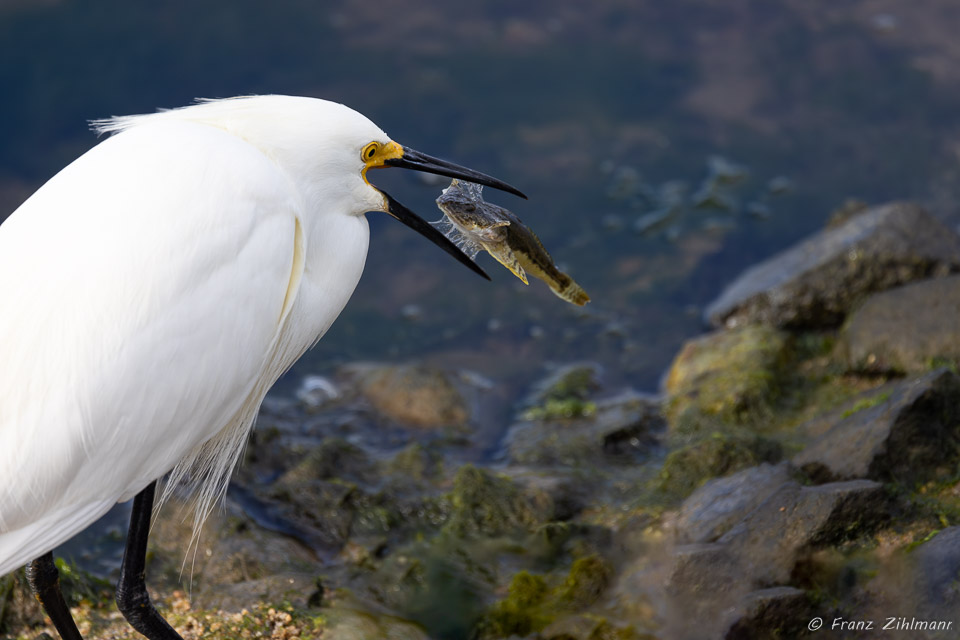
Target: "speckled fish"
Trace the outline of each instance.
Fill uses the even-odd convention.
[[[560,271],[536,235],[520,221],[516,215],[504,208],[485,202],[482,197],[482,186],[454,179],[436,200],[439,208],[445,214],[448,236],[473,258],[480,250],[484,250],[527,285],[526,272],[546,282],[557,296],[569,302],[581,306],[591,300],[586,292],[566,274]]]

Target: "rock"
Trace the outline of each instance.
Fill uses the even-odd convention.
[[[600,366],[593,363],[579,363],[562,367],[537,384],[527,402],[528,406],[524,411],[522,417],[527,420],[544,420],[574,418],[592,415],[596,410],[596,405],[589,399],[600,387]]]
[[[793,458],[793,463],[815,480],[822,482],[840,479],[863,478],[909,482],[928,479],[936,475],[938,466],[955,460],[955,451],[960,439],[960,377],[945,368],[869,394],[841,415],[841,419],[816,440]]]
[[[633,626],[618,626],[605,619],[595,615],[575,614],[563,618],[545,627],[540,633],[538,637],[544,640],[657,640],[656,636],[636,631]]]
[[[813,608],[810,599],[804,591],[791,587],[774,587],[752,592],[746,595],[735,609],[726,631],[722,636],[726,640],[765,640],[769,638],[795,638],[804,636],[809,630],[808,625],[812,617]]]
[[[710,480],[687,498],[680,508],[675,527],[676,539],[682,544],[712,542],[716,540],[765,500],[782,485],[790,480],[790,475],[786,464],[773,465],[763,464],[758,466],[745,469],[727,477]]]
[[[444,530],[457,536],[481,535],[494,536],[523,531],[532,531],[540,524],[550,519],[553,512],[553,506],[546,494],[538,492],[532,495],[525,492],[509,478],[466,464],[456,474],[453,491],[449,494],[450,516]]]
[[[673,567],[666,584],[666,617],[668,621],[668,637],[685,638],[703,638],[703,627],[691,629],[691,625],[700,625],[700,621],[719,618],[722,612],[732,607],[747,593],[751,590],[749,577],[742,574],[736,558],[727,545],[712,543],[678,546],[673,553]]]
[[[717,433],[671,452],[667,457],[656,481],[657,489],[669,495],[686,497],[706,481],[712,478],[726,475],[765,462],[778,462],[782,454],[780,444],[756,435],[723,434]]]
[[[954,526],[943,529],[927,541],[911,550],[896,555],[874,572],[875,576],[865,587],[859,601],[859,606],[850,612],[849,618],[886,620],[894,615],[892,632],[920,638],[957,638],[958,623],[956,615],[960,608],[960,527]],[[911,629],[917,635],[910,635]]]
[[[376,466],[365,451],[341,438],[331,437],[324,440],[295,465],[277,479],[276,486],[293,490],[297,489],[316,480],[328,480],[336,478],[358,482],[369,482],[374,480],[378,473]]]
[[[668,397],[665,410],[672,432],[690,432],[702,429],[702,416],[715,417],[730,423],[742,424],[770,414],[772,404],[780,393],[780,378],[790,351],[789,339],[785,333],[768,327],[752,326],[729,331],[719,331],[688,341],[674,360],[664,381],[664,390]]]
[[[429,640],[429,636],[419,625],[385,614],[372,613],[354,606],[346,607],[324,608],[322,614],[326,624],[321,637],[327,640]]]
[[[848,482],[827,484],[813,487],[803,487],[794,482],[784,483],[763,503],[719,538],[718,542],[727,546],[736,558],[744,580],[749,580],[754,588],[787,583],[799,558],[806,549],[838,543],[868,531],[886,516],[885,501],[882,485],[868,480],[856,480]]]
[[[960,538],[960,526],[953,526],[942,530],[931,539],[915,549],[910,556],[915,568],[915,582],[912,592],[918,595],[922,602],[919,613],[928,617],[960,611]],[[956,621],[955,627],[960,626],[960,621]]]
[[[893,203],[872,209],[849,219],[838,227],[821,231],[746,271],[705,309],[705,321],[716,327],[759,323],[790,329],[838,326],[854,304],[868,294],[884,290],[922,278],[939,277],[960,270],[960,236],[914,204]]]
[[[665,424],[660,412],[660,400],[652,396],[629,393],[596,404],[592,415],[566,419],[553,419],[539,418],[520,422],[512,426],[505,440],[505,444],[510,460],[517,464],[574,466],[588,464],[592,465],[613,462],[629,463],[646,454]]]
[[[871,296],[864,304],[851,315],[844,327],[839,348],[850,368],[873,373],[915,373],[929,370],[932,363],[960,365],[960,275],[918,282]]]
[[[378,411],[388,418],[408,426],[427,428],[465,425],[470,417],[468,403],[454,381],[455,377],[443,370],[414,364],[410,365],[354,365],[347,374],[356,377],[360,391]]]
[[[882,484],[861,480],[806,488],[793,481],[783,482],[758,506],[714,542],[678,546],[673,553],[673,564],[667,584],[668,618],[675,627],[670,636],[682,638],[723,637],[770,637],[758,632],[749,636],[748,631],[762,629],[776,620],[795,620],[801,609],[796,590],[769,591],[769,587],[782,586],[789,581],[797,564],[813,549],[837,544],[849,538],[864,534],[884,518],[885,508]],[[711,631],[731,630],[725,635],[704,636],[702,627],[693,626],[704,620],[722,620],[727,611],[737,612],[727,626],[711,626]]]
[[[471,637],[483,640],[522,636],[529,637],[531,633],[542,631],[537,637],[577,639],[635,637],[634,635],[618,636],[613,626],[597,624],[588,625],[579,617],[569,615],[585,609],[596,602],[607,588],[613,575],[613,569],[608,561],[596,554],[576,559],[562,583],[552,588],[542,576],[525,571],[517,572],[511,580],[506,597],[490,606],[478,621]],[[633,634],[632,629],[624,629],[623,633]]]

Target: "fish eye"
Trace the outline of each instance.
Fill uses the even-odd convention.
[[[380,148],[380,144],[376,142],[371,142],[364,147],[361,153],[362,160],[368,161],[374,158],[374,157]]]
[[[476,206],[471,203],[467,203],[463,205],[463,210],[467,212],[473,212],[476,210]]]

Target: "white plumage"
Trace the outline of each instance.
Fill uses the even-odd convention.
[[[369,241],[365,211],[386,210],[385,197],[364,180],[361,150],[372,141],[390,143],[385,133],[363,116],[341,105],[308,98],[265,96],[215,101],[150,115],[119,118],[100,123],[100,130],[116,133],[58,173],[0,226],[0,576],[26,563],[85,528],[118,501],[124,501],[173,468],[173,480],[195,481],[201,490],[198,524],[223,491],[262,399],[277,377],[324,333],[343,308],[360,278]]]

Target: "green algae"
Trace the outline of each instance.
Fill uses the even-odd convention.
[[[664,383],[669,398],[664,411],[673,433],[701,433],[715,427],[718,422],[733,425],[747,425],[758,424],[773,415],[777,402],[784,394],[787,366],[793,354],[792,340],[787,333],[766,326],[747,326],[732,330],[717,332],[687,342],[672,364]]]
[[[684,498],[709,479],[730,474],[745,468],[755,466],[763,462],[776,463],[782,456],[782,446],[775,441],[753,434],[714,433],[709,436],[676,449],[668,455],[660,472],[652,485],[657,492],[675,499]]]
[[[479,640],[517,636],[522,637],[541,631],[556,620],[587,608],[599,599],[610,583],[613,573],[611,564],[599,555],[595,554],[579,558],[573,562],[568,573],[559,584],[550,587],[547,577],[524,571],[517,572],[511,580],[506,597],[490,606],[476,625],[473,637]],[[604,638],[603,634],[589,637]]]
[[[520,531],[531,531],[540,523],[550,519],[552,508],[546,496],[530,496],[508,478],[468,464],[463,466],[455,476],[453,489],[447,497],[450,505],[450,516],[444,528],[445,532],[459,537],[475,535],[497,536]]]
[[[852,407],[842,412],[841,419],[844,419],[856,413],[882,404],[888,400],[891,395],[891,391],[887,391],[875,394],[857,401]]]

